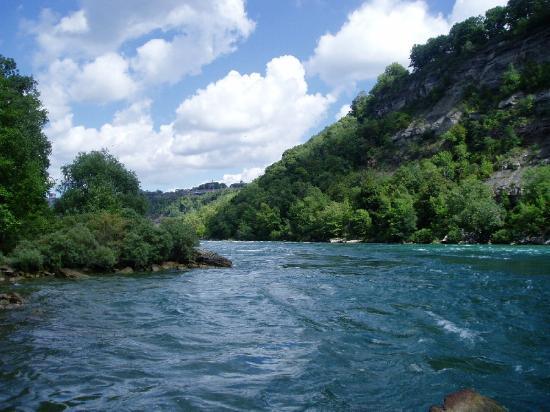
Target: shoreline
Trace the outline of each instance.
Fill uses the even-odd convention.
[[[18,270],[8,265],[0,265],[0,284],[13,283],[24,280],[41,279],[45,278],[74,279],[74,280],[86,278],[92,276],[102,276],[121,275],[139,273],[155,273],[198,269],[221,268],[228,268],[232,267],[232,261],[214,252],[202,249],[198,249],[193,261],[187,262],[183,262],[167,261],[158,263],[142,269],[135,268],[128,266],[116,268],[114,271],[100,272],[87,268],[61,268],[55,271],[43,270],[28,272]]]

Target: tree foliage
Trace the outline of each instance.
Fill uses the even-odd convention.
[[[141,214],[146,212],[146,200],[140,192],[140,186],[136,174],[132,171],[127,170],[123,164],[106,150],[78,154],[73,162],[62,167],[63,179],[60,188],[62,195],[56,205],[57,210],[62,213],[81,213],[105,210],[114,211],[130,208]]]
[[[440,64],[454,58],[465,56],[479,49],[491,41],[503,39],[521,35],[527,31],[550,23],[550,0],[509,0],[507,7],[496,7],[487,11],[485,16],[476,16],[454,25],[448,34],[429,39],[424,45],[414,45],[410,56],[411,66],[414,71],[419,71],[436,62]]]
[[[49,164],[50,144],[42,130],[47,121],[46,111],[42,108],[35,81],[32,77],[20,75],[14,60],[0,56],[0,250],[10,249],[20,234],[29,233],[41,218],[47,215],[46,193],[50,187],[47,170]]]

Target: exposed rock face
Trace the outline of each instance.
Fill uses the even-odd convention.
[[[221,267],[232,267],[232,262],[228,259],[216,253],[210,251],[199,249],[195,257],[195,262],[200,265],[206,266]]]
[[[471,57],[464,60],[454,66],[450,71],[448,67],[434,69],[422,74],[412,74],[417,77],[410,84],[404,94],[402,90],[395,96],[388,96],[377,110],[382,115],[392,111],[399,110],[409,104],[429,95],[435,89],[442,86],[442,82],[446,82],[445,93],[439,101],[425,112],[425,117],[429,122],[433,122],[449,113],[460,101],[467,86],[474,84],[478,87],[486,87],[490,89],[496,89],[500,87],[503,74],[512,63],[517,69],[521,69],[523,64],[529,61],[539,63],[550,60],[546,52],[547,46],[550,42],[550,28],[545,28],[531,34],[526,38],[513,41],[503,41],[499,43],[490,43]]]
[[[500,89],[504,72],[513,64],[516,69],[521,70],[524,64],[531,62],[541,63],[550,60],[550,55],[546,52],[550,39],[550,28],[543,28],[523,39],[489,44],[472,56],[448,67],[435,67],[419,73],[413,73],[405,89],[390,93],[382,99],[375,111],[381,116],[394,111],[398,111],[427,97],[435,90],[445,90],[435,103],[427,105],[426,109],[420,111],[409,127],[392,137],[392,142],[400,144],[410,139],[418,139],[429,132],[439,136],[460,121],[463,115],[460,106],[465,90],[474,84],[476,88]],[[550,132],[550,117],[541,113],[536,122],[527,126],[525,133],[526,141],[545,141],[544,137]],[[535,104],[544,111],[550,104],[550,91],[544,91],[535,96]],[[517,94],[506,99],[500,103],[499,108],[509,108],[515,106],[525,95]]]
[[[24,302],[23,299],[18,293],[14,292],[9,292],[11,293],[0,294],[0,309],[11,309],[16,308],[22,306]]]
[[[473,390],[469,389],[465,389],[445,396],[443,406],[432,406],[428,412],[506,412],[507,410],[492,399],[481,395]]]

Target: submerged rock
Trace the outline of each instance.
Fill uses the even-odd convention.
[[[445,396],[443,406],[432,406],[428,412],[506,412],[507,410],[492,399],[481,395],[472,389],[464,389]]]
[[[0,309],[11,309],[22,306],[24,302],[23,299],[18,293],[14,292],[9,292],[11,293],[6,293],[0,294]]]
[[[232,261],[214,252],[209,251],[200,249],[196,251],[195,262],[200,265],[218,267],[232,267]]]

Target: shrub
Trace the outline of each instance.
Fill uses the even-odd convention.
[[[139,269],[145,269],[151,262],[152,249],[151,245],[144,240],[137,232],[131,232],[126,235],[123,241],[121,248],[121,255],[120,260],[123,265],[127,265]]]
[[[411,241],[415,243],[419,243],[426,244],[432,243],[434,241],[435,237],[430,229],[426,228],[425,228],[415,231],[411,237]]]
[[[39,246],[42,253],[45,257],[45,263],[47,267],[55,270],[63,267],[76,268],[89,267],[94,253],[99,246],[89,229],[82,224],[78,224],[67,228],[62,228],[50,234],[43,237],[39,240]]]
[[[467,179],[461,183],[459,187],[451,191],[448,202],[449,210],[452,217],[452,221],[461,229],[473,235],[476,241],[480,241],[484,242],[489,240],[490,234],[503,225],[503,217],[504,211],[501,206],[497,204],[493,198],[490,188],[483,183],[474,179]]]
[[[454,244],[458,243],[463,240],[463,236],[462,231],[458,228],[456,227],[452,227],[448,232],[446,236],[447,239],[447,243],[451,243]]]
[[[511,242],[512,238],[510,232],[506,229],[500,229],[493,234],[491,238],[492,243],[497,244],[508,244]]]
[[[109,271],[113,269],[117,262],[117,257],[115,251],[105,246],[100,246],[94,250],[91,255],[91,259],[89,263],[89,267],[101,271]]]
[[[24,271],[29,272],[37,271],[42,269],[44,260],[42,254],[34,244],[28,241],[21,241],[14,250],[11,255],[11,263],[16,269]]]
[[[170,259],[180,262],[187,262],[193,259],[194,247],[198,245],[198,240],[196,235],[190,226],[185,225],[180,219],[164,219],[161,223],[160,227],[171,235],[173,243],[169,256]]]

